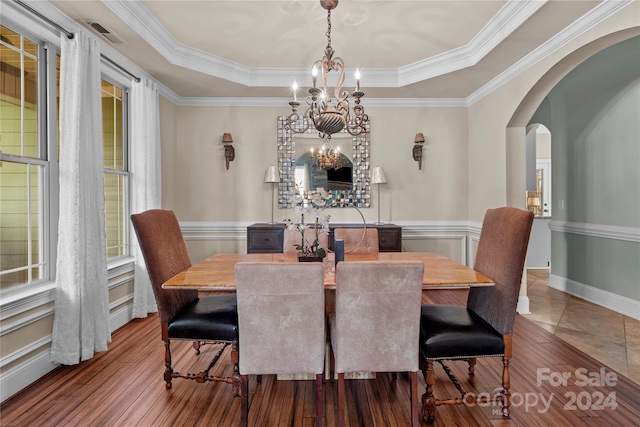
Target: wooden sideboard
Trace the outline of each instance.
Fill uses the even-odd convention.
[[[283,245],[285,224],[279,223],[275,224],[261,223],[256,223],[247,227],[247,253],[279,253],[283,251]],[[370,224],[366,224],[367,228],[374,228],[378,229],[380,252],[402,252],[402,228],[394,224],[384,224],[380,225]],[[336,223],[330,224],[329,241],[329,249],[333,250],[334,234],[334,228],[362,228],[363,224],[344,224]]]

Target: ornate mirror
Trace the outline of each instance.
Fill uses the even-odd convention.
[[[313,158],[311,152],[313,148],[316,154],[323,144],[323,140],[318,136],[318,132],[311,126],[305,134],[297,134],[285,128],[286,117],[280,116],[277,122],[277,137],[278,165],[281,180],[278,186],[278,208],[293,208],[292,195],[296,185],[305,191],[314,191],[317,187],[322,187],[333,195],[336,207],[343,207],[354,206],[359,208],[370,207],[370,121],[366,121],[366,131],[356,137],[352,136],[344,130],[332,135],[332,143],[335,148],[339,147],[339,161],[324,165],[317,161],[317,156]]]

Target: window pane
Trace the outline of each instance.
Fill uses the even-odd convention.
[[[33,281],[42,277],[42,268],[41,229],[40,225],[42,218],[40,201],[41,183],[43,171],[43,166],[22,164],[5,161],[0,169],[0,225],[0,289],[5,289],[9,287]]]
[[[123,123],[123,111],[122,90],[103,80],[102,83],[102,100],[103,122],[104,167],[113,169],[124,170]]]
[[[125,217],[125,204],[126,196],[125,191],[126,177],[121,175],[105,173],[105,214],[107,245],[107,258],[122,256],[126,254],[126,240],[124,219]]]
[[[37,140],[37,89],[38,73],[37,46],[25,39],[24,44],[29,47],[29,51],[21,50],[22,42],[21,36],[3,26],[0,26],[0,85],[0,129],[2,137],[0,141],[0,149],[5,153],[36,158],[40,156]]]

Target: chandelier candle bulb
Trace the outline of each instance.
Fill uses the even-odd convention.
[[[297,102],[297,91],[298,85],[297,87],[297,82],[294,80],[292,87],[293,88],[294,102]]]
[[[313,88],[316,88],[317,86],[317,67],[314,65],[312,68],[312,84]]]
[[[359,68],[357,68],[355,73],[356,85],[355,91],[358,92],[360,91],[360,73]]]

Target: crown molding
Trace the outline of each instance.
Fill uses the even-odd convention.
[[[168,60],[175,64],[247,86],[288,87],[293,79],[303,81],[308,77],[308,69],[286,68],[252,68],[179,44],[149,12],[139,0],[126,0],[102,1],[123,20],[132,24],[132,28]],[[467,46],[396,69],[388,68],[366,69],[368,87],[400,87],[473,65],[547,1],[528,0],[524,1],[509,0],[496,16]],[[468,107],[483,98],[592,28],[635,2],[635,0],[616,0],[603,2],[473,93],[465,99],[410,98],[406,99],[367,99],[367,106],[400,107]],[[159,93],[177,105],[206,106],[283,106],[289,101],[285,98],[219,97],[199,98],[179,96],[161,84]],[[347,68],[345,85],[354,85],[353,74]]]
[[[614,1],[604,1],[567,27],[555,36],[534,50],[472,94],[466,99],[470,106],[508,82],[537,63],[566,45],[595,26],[609,18],[633,3],[637,0],[616,0]]]
[[[467,45],[406,66],[400,67],[398,71],[399,77],[399,87],[415,83],[475,65],[548,1],[539,1],[532,0],[520,1],[509,0],[494,17]]]
[[[289,87],[293,78],[303,80],[308,77],[308,68],[252,68],[177,42],[155,17],[144,6],[140,0],[101,0],[111,10],[166,59],[173,64],[249,87]],[[395,69],[391,68],[363,69],[362,71],[367,77],[367,87],[400,87],[465,68],[474,65],[548,1],[546,0],[509,0],[470,43],[460,48]],[[346,81],[345,85],[353,85],[355,81]],[[347,70],[346,75],[353,76]]]
[[[180,97],[171,92],[166,94],[161,90],[161,94],[169,99],[177,105],[182,106],[206,106],[229,107],[286,107],[290,99],[282,97]],[[460,98],[441,98],[367,98],[366,103],[366,107],[459,107],[468,107],[467,100]]]

